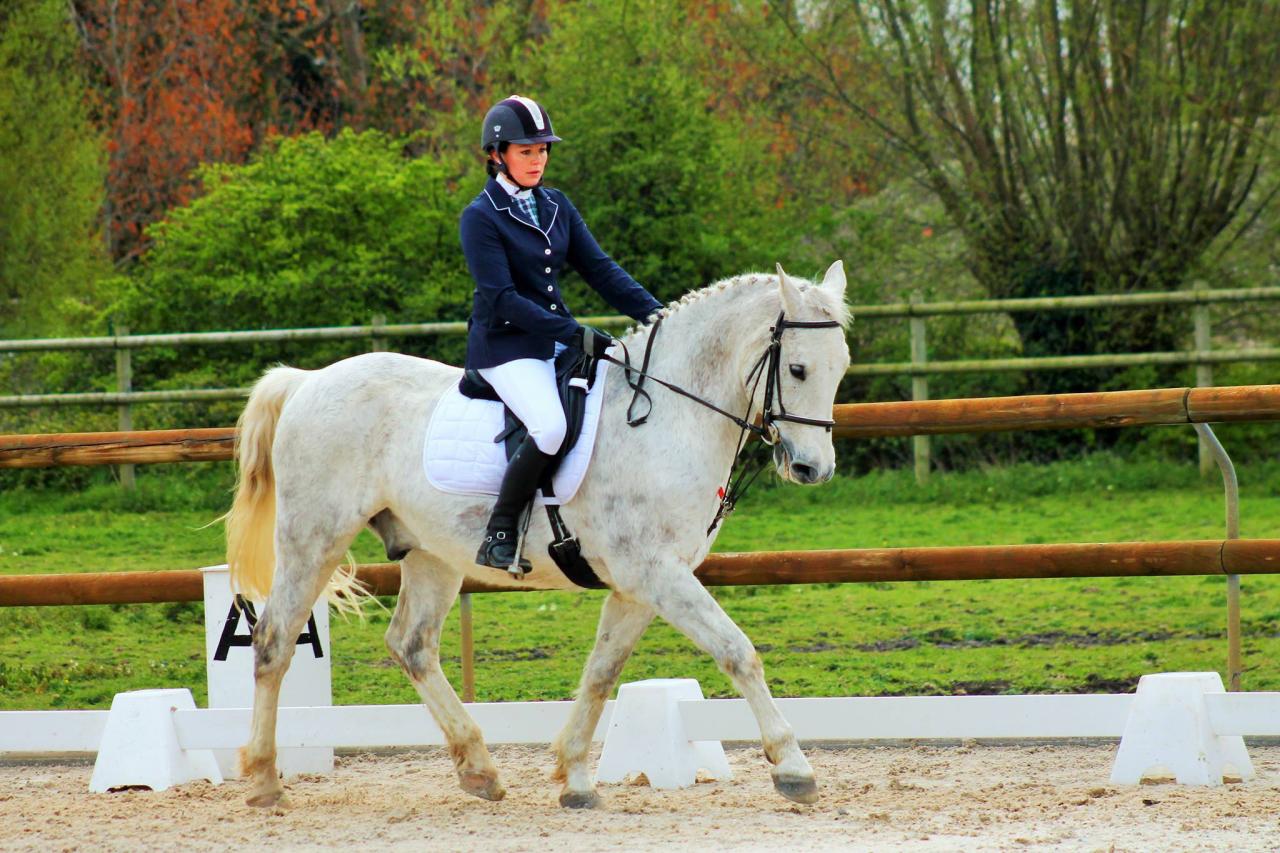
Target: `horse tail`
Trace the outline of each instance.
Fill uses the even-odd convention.
[[[232,590],[253,599],[264,600],[271,589],[275,566],[274,539],[276,515],[276,501],[272,449],[277,425],[284,405],[307,376],[308,371],[281,366],[270,370],[254,385],[245,408],[238,419],[233,454],[238,464],[236,489],[232,506],[225,516],[228,564]]]

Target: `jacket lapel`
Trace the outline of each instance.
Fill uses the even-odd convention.
[[[539,218],[543,225],[541,229],[544,235],[548,235],[554,224],[559,205],[550,199],[543,189],[534,189],[534,195],[538,202],[539,208]]]
[[[559,205],[550,199],[542,189],[534,189],[533,194],[535,202],[538,206],[539,218],[546,226],[540,227],[534,223],[495,178],[490,178],[484,191],[496,211],[505,211],[515,220],[541,233],[545,238],[549,239],[549,232],[555,220]]]

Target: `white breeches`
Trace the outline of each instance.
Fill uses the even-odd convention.
[[[478,371],[526,427],[540,451],[546,454],[554,454],[559,450],[566,434],[566,422],[556,389],[554,359],[519,359],[489,368],[483,368]],[[564,345],[556,343],[556,354],[560,352]]]

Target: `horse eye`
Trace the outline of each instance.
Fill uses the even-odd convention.
[[[802,381],[805,379],[806,375],[804,366],[799,364],[790,364],[789,369],[792,376]]]

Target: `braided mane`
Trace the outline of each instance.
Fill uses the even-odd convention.
[[[765,285],[777,288],[777,274],[754,272],[725,278],[702,288],[690,291],[651,315],[647,322],[631,326],[623,332],[623,337],[628,337],[650,326],[654,320],[669,318],[689,307],[703,303],[710,298],[731,290],[752,288],[756,286]],[[847,305],[841,298],[837,298],[810,280],[787,275],[807,298],[816,301],[818,310],[847,327],[851,318]]]

